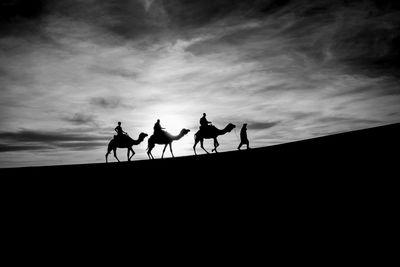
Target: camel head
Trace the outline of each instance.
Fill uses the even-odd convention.
[[[139,140],[143,140],[149,135],[147,134],[142,132],[141,134],[140,132],[139,139]]]
[[[191,131],[189,129],[185,129],[185,128],[181,130],[180,135],[184,136],[185,135],[189,132]]]
[[[229,132],[231,132],[236,126],[234,124],[230,123],[226,126],[226,130]]]

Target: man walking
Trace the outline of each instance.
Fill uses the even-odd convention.
[[[249,141],[247,137],[247,123],[244,123],[241,129],[240,134],[241,141],[238,147],[238,149],[239,151],[242,145],[246,145],[248,150],[250,148],[249,145]]]

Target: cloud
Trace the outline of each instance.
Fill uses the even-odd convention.
[[[120,108],[132,110],[134,106],[124,103],[126,102],[120,97],[116,96],[112,96],[108,97],[94,97],[89,100],[89,102],[92,106],[103,109],[115,109]]]
[[[107,146],[107,142],[64,142],[66,143],[61,143],[57,144],[57,148],[61,149],[63,148],[67,148],[68,150],[81,151],[91,150],[97,148],[102,147],[106,148]]]
[[[98,65],[94,65],[94,66],[90,68],[91,70],[101,74],[109,75],[118,76],[122,78],[129,79],[134,79],[138,77],[140,75],[136,72],[131,70],[120,68],[112,68],[105,66]]]
[[[90,100],[90,104],[91,104],[98,107],[107,109],[112,108],[117,108],[119,105],[121,101],[119,98],[108,98],[100,97],[96,97],[91,99]]]
[[[141,2],[142,2],[144,6],[146,11],[148,11],[152,4],[153,4],[154,0],[141,0]]]
[[[93,134],[94,135],[89,134],[90,130],[88,128],[84,134],[81,129],[81,134],[75,133],[67,133],[70,132],[74,132],[74,129],[68,130],[63,128],[63,132],[55,132],[31,130],[21,130],[17,132],[0,132],[0,152],[36,151],[61,151],[65,150],[72,151],[78,151],[94,149],[102,146],[106,147],[109,138],[103,135]]]
[[[42,146],[24,145],[12,145],[0,144],[0,153],[3,152],[23,151],[31,151],[38,150],[42,150],[45,148]]]
[[[57,151],[61,150],[65,148],[69,151],[85,151],[95,149],[101,147],[106,147],[108,143],[104,142],[65,142],[63,143],[59,143],[48,145],[50,144],[38,145],[12,145],[0,144],[0,153],[5,152],[9,152],[30,151]]]
[[[198,54],[222,53],[228,49],[235,53],[243,54],[247,57],[256,58],[270,57],[274,55],[284,54],[295,59],[306,61],[311,60],[321,63],[328,61],[332,63],[339,61],[347,65],[352,72],[357,71],[372,75],[381,75],[389,72],[393,75],[399,74],[400,36],[398,29],[400,25],[399,17],[400,11],[398,7],[393,9],[381,8],[372,1],[356,1],[351,4],[340,4],[335,1],[294,1],[280,7],[279,10],[262,18],[255,15],[250,17],[257,19],[262,27],[258,27],[230,32],[219,31],[219,27],[227,28],[225,24],[220,21],[212,26],[216,28],[207,28],[203,31],[220,32],[215,37],[189,47],[188,51]],[[249,20],[239,16],[233,20],[228,17],[221,21],[237,25],[247,23]],[[252,14],[259,14],[257,11]]]
[[[77,125],[81,125],[96,124],[95,116],[91,114],[77,113],[76,113],[72,116],[63,118],[65,121],[70,122]]]
[[[10,142],[10,143],[17,142],[32,142],[47,143],[58,142],[79,141],[96,141],[105,140],[104,136],[93,135],[83,134],[70,134],[63,132],[32,130],[22,130],[15,132],[0,132],[0,140]]]
[[[248,129],[255,130],[265,130],[275,126],[279,124],[281,122],[260,122],[250,121],[246,124],[248,124]]]
[[[0,1],[0,36],[17,35],[17,36],[34,32],[34,33],[38,33],[39,29],[38,23],[40,18],[46,12],[46,8],[45,1],[41,0],[33,1],[13,0]]]
[[[342,123],[346,122],[356,124],[364,124],[366,125],[371,124],[375,124],[380,123],[382,122],[378,120],[366,119],[362,119],[351,117],[336,117],[324,116],[326,117],[319,118],[317,121],[321,123],[326,123],[331,125],[333,123]]]

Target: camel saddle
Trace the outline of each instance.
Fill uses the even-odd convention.
[[[212,134],[213,131],[215,131],[216,127],[212,125],[203,125],[205,126],[200,126],[199,128],[201,133],[202,133],[203,136],[206,136]]]
[[[124,134],[125,135],[114,135],[114,140],[118,143],[124,143],[128,141],[129,141],[130,137],[129,136]]]

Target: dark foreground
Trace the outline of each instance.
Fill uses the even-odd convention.
[[[393,235],[397,228],[399,160],[400,123],[386,126],[246,151],[234,152],[160,160],[123,163],[5,169],[0,170],[1,179],[2,217],[3,228],[12,234],[11,242],[30,239],[29,248],[37,247],[37,240],[43,240],[44,234],[58,240],[72,240],[73,246],[82,246],[82,251],[87,251],[86,242],[77,242],[84,236],[93,243],[103,244],[108,237],[104,233],[134,242],[146,247],[152,242],[163,248],[170,248],[173,241],[182,243],[184,254],[194,249],[186,244],[204,244],[203,249],[207,248],[220,255],[223,247],[230,252],[228,258],[237,261],[237,256],[247,251],[269,262],[271,257],[265,258],[264,253],[276,255],[280,261],[311,262],[343,262],[352,256],[358,264],[361,259],[382,263],[386,257],[370,258],[382,252],[387,253],[394,249],[385,238]],[[241,259],[248,264],[254,256],[248,256]],[[192,258],[204,257],[203,253]],[[120,243],[111,241],[112,246]]]

